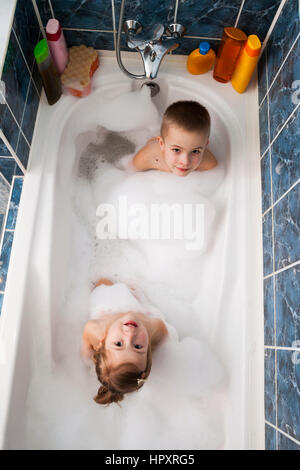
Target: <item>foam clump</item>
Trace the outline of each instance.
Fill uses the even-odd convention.
[[[219,207],[213,197],[225,175],[222,163],[211,175],[196,173],[180,179],[171,174],[152,171],[143,173],[134,172],[119,165],[121,159],[130,159],[136,149],[159,128],[160,117],[150,98],[149,91],[144,87],[138,91],[123,94],[112,100],[102,100],[100,109],[88,96],[82,106],[86,108],[86,121],[78,118],[84,112],[79,107],[69,128],[75,133],[93,132],[94,140],[85,145],[81,154],[85,163],[78,161],[76,177],[73,182],[73,193],[69,195],[72,205],[72,236],[70,252],[70,264],[54,342],[55,362],[51,371],[38,361],[29,392],[26,449],[220,449],[224,444],[223,392],[226,376],[223,366],[199,326],[207,314],[206,324],[210,324],[210,304],[218,302],[218,289],[208,284],[207,277],[215,276],[217,284],[217,273],[213,271],[218,261],[218,253],[214,254],[214,241],[217,230],[216,219]],[[82,329],[89,316],[90,297],[93,282],[104,276],[115,282],[123,282],[135,288],[144,309],[161,316],[168,323],[169,337],[154,354],[152,370],[145,385],[136,393],[127,394],[121,405],[99,406],[92,399],[99,385],[94,369],[86,367],[79,358]],[[140,203],[148,207],[152,203],[202,203],[206,208],[205,243],[201,250],[188,250],[184,240],[136,240],[132,238],[108,238],[100,241],[95,233],[99,219],[96,215],[96,209],[102,202],[117,205],[120,196],[126,197],[129,204]],[[117,131],[117,149],[111,137]],[[119,306],[116,293],[115,309]],[[107,305],[111,305],[111,299],[107,299]]]

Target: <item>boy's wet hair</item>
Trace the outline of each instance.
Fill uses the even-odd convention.
[[[187,131],[194,132],[210,132],[210,116],[206,108],[199,103],[191,100],[192,101],[178,101],[170,105],[165,112],[163,118],[161,126],[161,137],[166,137],[168,128],[172,123],[173,124]]]

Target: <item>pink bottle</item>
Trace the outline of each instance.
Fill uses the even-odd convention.
[[[58,20],[54,19],[50,19],[47,24],[46,29],[46,33],[48,45],[50,50],[53,61],[57,70],[59,74],[62,74],[68,62],[68,52],[65,39],[60,25]]]

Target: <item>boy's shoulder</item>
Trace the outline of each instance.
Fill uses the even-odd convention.
[[[145,146],[140,149],[134,157],[132,161],[134,168],[139,171],[144,171],[154,169],[165,171],[168,171],[165,162],[164,164],[163,155],[160,146],[156,137],[149,140]]]
[[[205,152],[202,160],[196,171],[205,171],[210,170],[217,166],[218,163],[216,159],[212,153],[207,149],[205,149]]]

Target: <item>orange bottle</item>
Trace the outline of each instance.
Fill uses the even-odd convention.
[[[215,65],[213,74],[213,78],[218,81],[224,83],[228,82],[231,78],[234,71],[237,60],[244,44],[247,39],[247,36],[244,32],[237,28],[231,27],[225,27],[220,45],[217,53],[217,57]]]
[[[205,41],[200,43],[198,48],[191,52],[188,57],[187,62],[187,68],[189,73],[197,75],[199,74],[203,74],[209,71],[212,67],[214,63],[216,58],[216,54],[211,48],[209,43]]]

